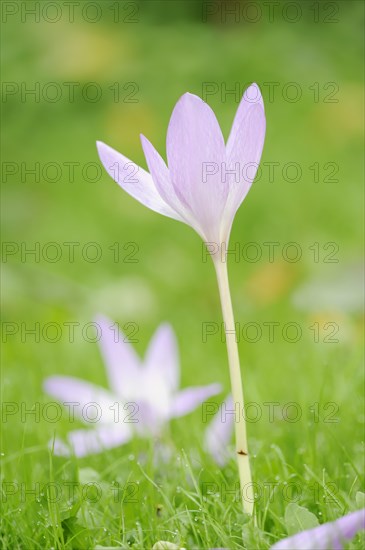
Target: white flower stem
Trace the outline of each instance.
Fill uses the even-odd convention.
[[[227,267],[226,261],[222,261],[218,253],[216,256],[212,255],[217,277],[221,303],[225,331],[230,375],[232,394],[235,410],[240,412],[235,414],[235,426],[236,454],[238,465],[243,508],[245,512],[251,515],[253,514],[254,496],[249,459],[247,443],[246,424],[244,413],[244,403],[243,390],[236,334],[234,317],[230,292]]]

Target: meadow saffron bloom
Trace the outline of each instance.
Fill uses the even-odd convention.
[[[218,411],[210,422],[205,431],[204,438],[204,447],[206,452],[209,453],[217,464],[222,467],[228,462],[231,457],[229,451],[229,443],[231,439],[234,427],[235,415],[235,409],[231,394],[226,399],[220,406]]]
[[[221,243],[228,241],[233,220],[236,212],[249,190],[259,164],[263,147],[266,127],[263,103],[259,88],[254,84],[247,89],[238,108],[226,146],[220,127],[212,109],[198,96],[188,93],[184,94],[177,103],[173,111],[168,128],[166,144],[167,164],[146,137],[141,134],[141,140],[148,167],[149,173],[118,152],[102,142],[97,142],[99,156],[107,172],[125,191],[149,208],[164,215],[186,223],[195,229],[205,242]]]
[[[147,207],[164,215],[183,222],[195,229],[206,244],[214,263],[218,283],[225,329],[233,401],[243,412],[244,401],[233,311],[230,294],[226,259],[220,251],[226,250],[234,217],[238,208],[247,194],[257,171],[264,143],[266,124],[262,97],[257,85],[253,84],[246,91],[240,103],[226,145],[217,120],[211,108],[197,96],[187,93],[182,96],[174,108],[168,127],[166,145],[167,165],[149,141],[142,135],[141,139],[149,173],[136,165],[123,155],[101,142],[97,143],[100,158],[106,170],[123,189]],[[252,515],[254,498],[249,459],[245,419],[242,413],[235,423],[236,451],[244,510]]]
[[[333,522],[329,522],[309,530],[304,531],[282,540],[272,546],[270,550],[342,550],[345,543],[349,541],[360,531],[365,529],[365,508],[351,513]]]
[[[176,338],[170,325],[164,323],[158,328],[149,345],[143,363],[121,331],[117,330],[115,324],[105,317],[99,317],[96,321],[100,329],[101,337],[99,343],[106,368],[110,390],[92,384],[86,381],[66,376],[53,376],[46,379],[44,383],[45,391],[62,402],[72,404],[73,409],[78,418],[89,423],[92,429],[83,429],[71,431],[68,435],[69,444],[77,456],[82,456],[118,446],[129,441],[135,433],[141,436],[157,436],[170,419],[183,416],[192,411],[208,398],[220,392],[221,388],[219,384],[189,387],[179,391],[180,366]],[[68,454],[68,448],[60,441],[56,439],[55,450],[56,454]],[[93,415],[98,419],[94,424],[89,418]]]

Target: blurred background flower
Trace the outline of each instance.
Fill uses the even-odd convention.
[[[342,550],[354,537],[359,531],[365,530],[365,508],[348,514],[333,522],[328,522],[311,529],[306,529],[290,537],[283,539],[272,546],[272,550],[306,550],[310,549],[317,550]],[[303,518],[303,512],[305,509],[301,508],[302,520]],[[298,511],[296,508],[297,516],[298,518]]]
[[[183,416],[194,410],[207,399],[221,391],[219,383],[202,386],[194,386],[179,390],[180,368],[176,337],[170,325],[166,324],[159,327],[149,345],[143,365],[128,339],[110,319],[100,316],[95,321],[100,334],[100,347],[105,363],[109,384],[109,390],[77,378],[53,375],[44,380],[44,388],[47,393],[61,402],[64,406],[72,404],[72,411],[82,422],[91,424],[91,429],[71,431],[68,435],[71,450],[79,457],[119,446],[131,440],[134,434],[146,437],[155,437],[161,435],[165,424],[171,419]],[[56,454],[68,454],[64,445],[57,438],[54,444]]]
[[[230,453],[230,442],[231,442],[234,429],[235,415],[235,407],[231,396],[230,394],[221,405],[213,418],[210,422],[205,431],[204,438],[204,447],[207,452],[210,453],[217,464],[223,467],[233,455],[232,449]]]

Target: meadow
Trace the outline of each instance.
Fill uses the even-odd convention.
[[[3,14],[2,305],[2,508],[1,543],[3,549],[70,549],[125,548],[149,549],[161,539],[185,548],[267,549],[290,532],[284,513],[291,502],[308,509],[322,524],[364,506],[364,399],[361,227],[363,211],[363,71],[361,62],[363,3],[332,1],[333,13],[321,3],[293,2],[302,9],[295,22],[289,21],[282,1],[272,20],[265,10],[256,22],[249,21],[243,2],[237,19],[203,12],[205,2],[115,2],[100,1],[101,17],[77,7],[72,21],[64,5],[59,21],[51,22],[53,12]],[[134,338],[133,346],[142,358],[157,325],[169,321],[177,336],[181,368],[181,387],[221,383],[223,392],[208,401],[220,405],[230,391],[227,358],[214,268],[198,236],[189,227],[151,212],[121,190],[102,169],[94,142],[101,139],[146,169],[139,136],[143,132],[164,156],[167,125],[176,100],[187,91],[199,95],[214,109],[226,138],[243,91],[252,82],[259,83],[264,99],[268,130],[259,174],[235,218],[229,246],[229,271],[246,399],[251,463],[256,489],[256,526],[242,512],[237,487],[238,477],[234,457],[220,468],[202,445],[208,422],[201,406],[185,417],[173,419],[158,439],[137,437],[120,447],[83,458],[55,456],[49,444],[55,437],[63,438],[82,423],[71,423],[66,413],[53,422],[43,384],[47,376],[75,376],[107,388],[105,369],[91,324],[97,314],[107,315]],[[363,549],[364,536],[360,534],[346,548]]]

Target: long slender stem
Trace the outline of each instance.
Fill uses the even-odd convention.
[[[235,414],[235,428],[236,450],[243,508],[246,513],[252,515],[254,503],[254,494],[251,475],[247,443],[246,424],[244,413],[244,399],[239,357],[237,343],[234,317],[230,292],[227,267],[226,261],[221,261],[219,255],[215,256],[212,255],[217,277],[224,323],[231,383],[233,401],[235,408],[239,407],[239,415]]]

